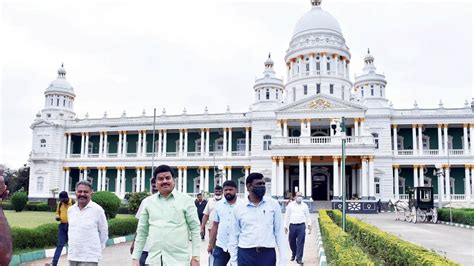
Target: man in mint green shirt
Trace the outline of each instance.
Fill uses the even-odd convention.
[[[199,266],[200,244],[200,225],[194,201],[191,197],[174,189],[175,183],[172,169],[167,165],[160,165],[155,170],[153,174],[156,179],[157,194],[150,196],[145,199],[144,207],[138,224],[134,250],[132,256],[132,266],[139,266],[139,261],[144,245],[147,240],[150,246],[148,257],[146,261],[146,265],[181,266],[186,266],[190,265],[190,260],[192,266]],[[191,255],[189,247],[190,246],[189,239],[191,239]]]

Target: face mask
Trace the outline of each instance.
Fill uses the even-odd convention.
[[[265,194],[266,192],[266,187],[264,186],[260,187],[253,187],[253,189],[252,190],[255,195],[261,200]]]
[[[233,201],[236,197],[236,195],[226,194],[225,197],[227,201]]]
[[[215,200],[219,200],[222,199],[222,195],[215,195]]]
[[[295,199],[297,203],[301,203],[303,199],[302,197],[298,196],[299,197],[295,197],[297,198]]]

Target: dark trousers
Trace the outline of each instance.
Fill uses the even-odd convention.
[[[142,253],[139,261],[140,265],[140,266],[144,266],[146,265],[145,263],[148,256],[148,252],[146,251],[142,251]]]
[[[292,256],[295,256],[297,260],[302,260],[303,254],[304,245],[305,237],[305,231],[306,227],[304,223],[300,223],[302,224],[290,224],[289,229],[289,240],[290,248],[292,252]]]
[[[53,257],[52,264],[53,266],[57,266],[62,251],[64,246],[68,241],[68,224],[66,223],[60,223],[58,226],[58,241],[57,241],[55,253]]]
[[[239,246],[237,257],[238,262],[238,266],[276,266],[276,253],[274,248],[240,248]]]
[[[214,264],[209,266],[226,266],[230,259],[230,255],[229,252],[226,252],[221,248],[217,246],[214,249],[212,254],[214,258]]]

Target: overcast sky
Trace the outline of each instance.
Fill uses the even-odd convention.
[[[263,63],[268,53],[272,53],[278,75],[285,76],[284,56],[297,20],[311,8],[309,0],[265,1],[209,1],[205,0],[153,1],[3,1],[1,5],[2,67],[0,102],[0,162],[16,168],[27,162],[32,139],[30,126],[36,114],[44,106],[44,91],[55,77],[62,61],[67,71],[67,78],[76,92],[75,110],[80,119],[88,112],[90,117],[101,117],[106,110],[109,117],[119,117],[125,109],[128,116],[140,115],[143,109],[151,116],[155,107],[160,111],[165,107],[168,114],[180,114],[185,106],[189,113],[201,113],[207,105],[210,112],[224,112],[228,104],[233,112],[246,111],[254,99],[252,87],[255,79],[263,70]],[[363,58],[369,46],[379,73],[385,73],[388,82],[386,94],[396,108],[411,108],[416,98],[421,108],[436,108],[440,99],[449,107],[462,107],[466,99],[473,97],[472,78],[472,19],[473,5],[468,1],[401,1],[383,0],[371,1],[323,0],[322,7],[338,19],[351,54],[351,77],[362,72]]]

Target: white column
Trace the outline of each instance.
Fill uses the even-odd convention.
[[[228,156],[232,156],[232,128],[228,128]]]
[[[288,137],[288,122],[285,118],[285,120],[283,120],[283,137]]]
[[[117,196],[120,196],[121,184],[120,185],[121,181],[121,175],[122,169],[121,167],[117,167],[116,184],[115,188],[115,192]]]
[[[418,125],[414,124],[412,126],[412,132],[413,152],[414,155],[417,154],[418,148],[417,143],[416,130],[417,126]]]
[[[340,184],[339,179],[339,157],[337,156],[333,156],[333,198],[338,197],[340,196],[339,189]]]
[[[102,189],[101,185],[102,183],[102,169],[103,168],[99,167],[96,169],[98,170],[97,185],[97,191],[101,191]]]
[[[136,185],[135,190],[136,192],[140,192],[141,190],[141,171],[139,166],[137,167],[136,168],[136,180],[135,187]],[[133,192],[133,189],[132,190]]]
[[[359,132],[359,118],[355,118],[354,121],[354,136],[358,136],[360,135]]]
[[[278,195],[276,196],[280,197],[283,196],[284,191],[283,190],[285,176],[284,178],[284,157],[282,156],[278,158],[279,160],[278,174],[277,193]]]
[[[125,177],[126,170],[124,166],[122,169],[121,175],[122,173],[121,180],[121,188],[120,190],[122,199],[124,197],[126,190],[126,175]]]
[[[205,139],[206,147],[206,156],[209,156],[210,144],[210,130],[208,127],[206,130],[206,141]]]
[[[361,180],[361,196],[363,199],[367,199],[369,195],[368,186],[368,166],[367,157],[362,157],[362,161]]]
[[[250,174],[250,166],[245,166],[245,177],[244,175],[243,180],[243,181],[245,185],[245,181],[246,177]],[[243,187],[244,191],[243,192],[246,199],[248,195],[248,192],[246,186]],[[241,193],[242,193],[242,191],[238,191]]]
[[[227,156],[227,128],[223,128],[223,156]]]
[[[186,129],[184,129],[184,143],[183,152],[185,157],[187,157],[188,149],[188,130]]]
[[[182,192],[182,167],[180,166],[178,166],[178,171],[177,186],[177,191]]]
[[[179,129],[179,138],[178,147],[177,156],[181,157],[182,156],[183,146],[182,147],[183,141],[183,129]]]
[[[311,156],[307,156],[309,157],[306,157],[306,193],[306,197],[311,197],[312,195],[312,183],[311,166]]]
[[[147,131],[145,130],[143,130],[142,148],[142,156],[145,157],[147,156]]]
[[[419,186],[424,186],[424,167],[423,165],[419,165],[419,183],[418,181]]]
[[[358,135],[363,135],[365,126],[365,118],[361,118],[359,119],[360,123],[360,127],[359,130],[360,134]]]
[[[277,128],[278,126],[280,136],[282,137],[284,136],[283,129],[283,120],[277,120]]]
[[[442,127],[442,124],[438,124],[438,153],[439,155],[444,154],[443,145]]]
[[[277,157],[272,157],[272,172],[271,195],[273,196],[277,196],[277,188],[278,174]],[[246,177],[248,176],[247,174]]]
[[[284,172],[285,172],[285,176],[288,178],[285,179],[286,189],[285,191],[290,191],[290,179],[289,166],[286,166]]]
[[[119,131],[119,138],[117,150],[117,157],[122,157],[122,147],[123,149],[122,140],[122,131]]]
[[[138,141],[136,151],[137,156],[141,156],[142,154],[142,149],[141,151],[142,143],[142,132],[140,129],[138,132]]]
[[[84,155],[84,151],[85,137],[83,132],[81,132],[81,147],[80,156],[83,157]]]
[[[470,151],[471,155],[474,155],[474,123],[471,123],[470,126]],[[473,193],[474,195],[474,190]]]
[[[305,185],[304,180],[305,171],[304,164],[304,156],[300,156],[298,157],[299,161],[299,176],[298,191],[303,193],[303,195],[305,191],[304,189]]]
[[[157,153],[159,157],[162,157],[163,155],[163,133],[161,132],[163,132],[160,128],[158,136],[158,144],[157,151],[154,152]],[[156,147],[154,142],[153,145],[154,146]],[[156,151],[156,148],[155,149]]]
[[[470,175],[470,165],[465,165],[465,172],[464,187],[464,191],[465,197],[467,201],[470,201],[471,197],[471,192]]]
[[[306,121],[307,125],[307,131],[308,137],[311,137],[311,119],[307,119]]]
[[[202,167],[199,167],[200,173],[200,177],[199,182],[200,192],[205,190],[204,189],[205,185],[204,184],[205,180],[204,171],[204,166],[200,166]]]
[[[451,167],[447,166],[445,172],[446,173],[445,180],[446,199],[448,201],[449,201],[451,197],[450,184],[450,168]]]
[[[127,131],[123,131],[123,150],[122,148],[123,153],[122,153],[125,158],[126,156],[128,151],[127,136]],[[124,192],[125,194],[125,191]]]
[[[470,165],[471,181],[471,199],[473,194],[474,196],[474,165]]]
[[[228,178],[225,180],[232,180],[232,166],[228,166],[227,168],[227,172],[228,172],[226,177]]]
[[[89,144],[89,132],[86,132],[85,135],[85,154],[86,156],[84,157],[88,157],[89,153],[89,148],[88,150]]]
[[[203,127],[200,132],[201,132],[201,140],[200,155],[203,156],[205,155],[205,130]]]
[[[71,133],[67,133],[67,141],[66,156],[68,158],[70,158],[71,152]]]
[[[375,186],[374,167],[374,160],[373,156],[370,156],[368,160],[369,172],[369,196],[371,199],[375,199]]]
[[[439,170],[443,171],[443,173],[442,175],[438,175],[438,199],[441,203],[444,199],[444,194],[445,196],[444,189],[444,177],[445,173],[444,171],[444,167],[441,169]]]
[[[165,128],[163,131],[163,139],[162,156],[165,157],[166,157],[167,153],[167,131]]]
[[[395,125],[392,125],[393,131],[393,147],[394,155],[398,155],[398,144],[397,129],[397,125],[393,124]]]
[[[418,165],[413,165],[413,177],[414,187],[418,187],[419,186],[418,181],[419,181],[418,174]]]
[[[64,184],[64,189],[62,190],[69,192],[70,190],[69,177],[70,173],[70,169],[67,167],[63,168],[65,169],[65,174],[64,179],[65,177]]]
[[[182,181],[182,191],[183,193],[187,193],[187,181],[188,183],[187,174],[187,166],[183,166],[182,173],[183,176]]]
[[[101,188],[102,186],[102,191],[107,191],[106,185],[106,181],[107,175],[106,176],[107,168],[105,167],[103,167],[102,175],[102,179],[101,182],[102,180]]]
[[[346,72],[346,77],[349,78],[350,74],[350,62],[348,59],[346,62],[347,66],[346,69],[347,67]]]
[[[339,57],[337,55],[333,55],[334,67],[334,71],[335,75],[338,75],[339,69],[337,68],[339,68],[338,64],[339,66],[338,61],[339,63]]]
[[[394,184],[395,200],[398,200],[399,198],[399,167],[398,165],[394,165],[394,169],[393,167],[394,173]]]
[[[357,176],[356,165],[352,165],[351,170],[352,170],[351,173],[351,194],[349,198],[349,199],[352,198],[353,194],[356,194],[357,180]]]
[[[362,165],[363,164],[359,165],[356,171],[357,179],[358,179],[357,186],[357,196],[360,198],[362,194]]]
[[[300,136],[302,137],[307,136],[307,130],[305,128],[305,123],[304,119],[300,119],[300,133],[301,131]],[[304,194],[304,191],[303,192]]]
[[[445,124],[443,125],[444,129],[444,140],[445,154],[448,154],[449,153],[448,138],[448,124]]]
[[[245,127],[245,156],[249,156],[250,145],[249,141],[250,143],[249,135],[250,131],[249,133],[249,127]]]
[[[102,158],[103,142],[103,133],[101,130],[99,133],[100,137],[99,138],[99,158]]]
[[[468,155],[469,154],[469,150],[468,135],[468,128],[469,124],[468,123],[464,123],[463,126],[463,142],[464,146],[463,147],[464,151],[464,155]]]
[[[423,149],[422,132],[422,124],[419,124],[418,127],[418,146],[419,154],[422,155],[423,153]]]
[[[210,189],[208,188],[210,188],[209,184],[210,186],[209,179],[209,166],[206,166],[205,171],[205,186],[206,190],[204,191],[210,191]]]

